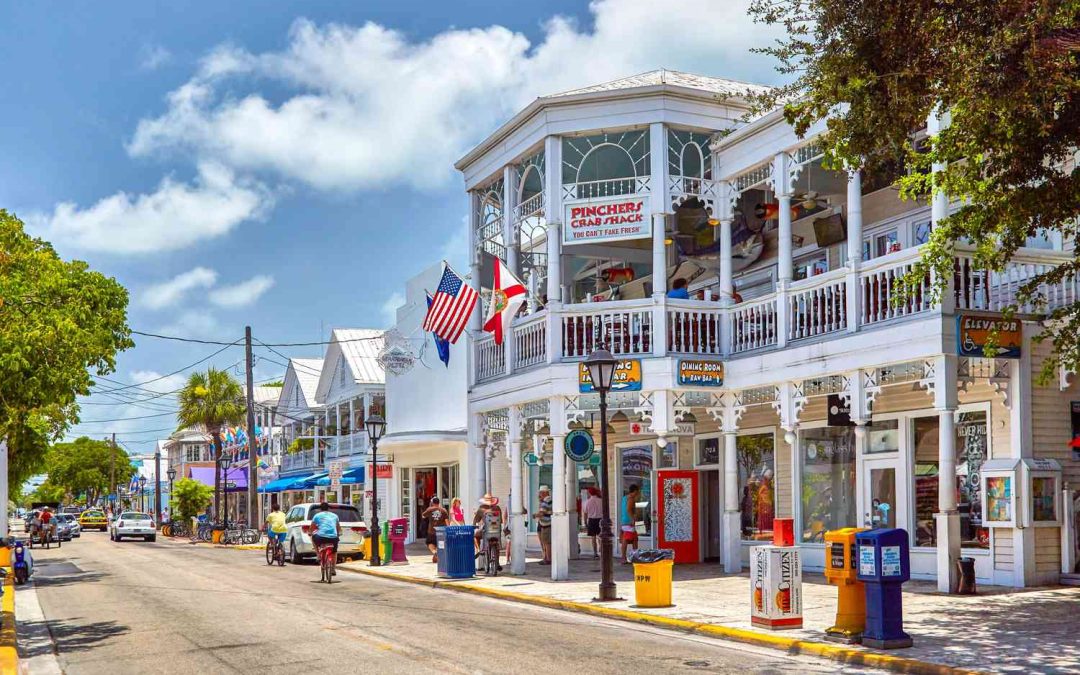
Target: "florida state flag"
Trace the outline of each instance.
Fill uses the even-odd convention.
[[[515,277],[506,267],[501,259],[496,258],[496,264],[494,272],[494,282],[486,320],[483,327],[484,331],[493,333],[495,344],[501,344],[513,318],[517,313],[521,305],[526,299],[526,290],[522,282]]]

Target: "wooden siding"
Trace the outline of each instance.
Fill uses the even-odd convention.
[[[1053,527],[1049,528],[1043,527],[1034,528],[1035,550],[1035,564],[1036,572],[1058,572],[1061,568],[1061,547],[1060,528]]]
[[[1071,437],[1070,401],[1080,400],[1080,385],[1077,377],[1073,376],[1068,387],[1062,392],[1056,377],[1051,382],[1044,385],[1034,382],[1032,386],[1032,407],[1033,453],[1035,457],[1052,458],[1058,460],[1063,467],[1064,481],[1073,486],[1080,486],[1080,463],[1072,458],[1072,450],[1068,447]],[[1047,343],[1032,346],[1032,373],[1037,375],[1046,357],[1050,354],[1051,346]]]
[[[1013,530],[1008,528],[995,528],[993,535],[993,551],[994,569],[1000,571],[1012,571],[1014,568],[1014,549]]]

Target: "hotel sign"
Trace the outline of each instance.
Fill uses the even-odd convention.
[[[957,321],[958,354],[965,357],[1020,358],[1022,339],[1021,321],[1014,319],[1006,319],[998,317],[964,314],[958,314]],[[992,338],[994,346],[989,355],[985,348]]]
[[[646,238],[651,236],[651,220],[647,212],[648,197],[622,196],[613,198],[599,199],[566,204],[562,232],[562,243],[566,245],[594,243],[598,242]]]
[[[722,387],[724,378],[724,364],[720,361],[688,359],[679,359],[678,364],[678,384],[688,386]]]
[[[642,387],[642,373],[640,360],[634,359],[624,359],[617,362],[611,388],[611,392],[628,391],[640,391]],[[590,374],[587,367],[584,363],[579,363],[579,393],[593,393],[594,391]]]

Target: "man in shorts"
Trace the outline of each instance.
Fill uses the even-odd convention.
[[[639,488],[638,484],[632,484],[621,501],[620,510],[620,524],[621,558],[623,564],[629,564],[627,558],[628,548],[637,548],[638,540],[634,516],[636,509],[636,505],[639,500]]]
[[[506,521],[505,513],[498,504],[499,500],[488,493],[481,498],[479,507],[474,515],[473,524],[478,528],[475,534],[476,557],[479,557],[482,543],[486,543],[486,539],[495,539],[501,543],[501,537]],[[497,569],[502,569],[500,564]]]
[[[313,546],[317,552],[322,545],[331,545],[333,553],[337,555],[341,532],[340,522],[338,516],[330,510],[329,502],[324,501],[319,504],[319,511],[312,518],[311,524],[315,531],[311,536]]]
[[[430,501],[430,506],[421,514],[421,518],[427,520],[428,524],[426,542],[430,552],[432,553],[432,563],[438,563],[437,538],[436,528],[446,526],[449,518],[449,514],[441,504],[439,497],[432,497]]]

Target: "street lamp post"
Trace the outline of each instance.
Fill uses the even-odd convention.
[[[593,352],[585,361],[592,383],[592,387],[600,396],[601,464],[601,484],[602,510],[601,529],[600,533],[602,574],[597,601],[617,601],[616,585],[613,579],[613,526],[610,513],[608,466],[607,429],[607,394],[611,387],[617,360],[607,349],[602,348]]]
[[[139,490],[139,497],[140,511],[145,511],[146,501],[145,496],[146,475],[141,475],[138,480]]]
[[[372,473],[371,477],[372,485],[372,508],[371,531],[375,533],[371,548],[372,552],[370,566],[381,566],[380,549],[380,534],[378,518],[377,445],[385,431],[386,423],[381,415],[375,414],[368,418],[366,425],[372,448]]]
[[[167,476],[169,483],[169,493],[170,505],[173,492],[173,482],[175,478],[176,474],[175,468],[171,467],[167,470]],[[170,506],[170,523],[172,520],[172,510]]]

